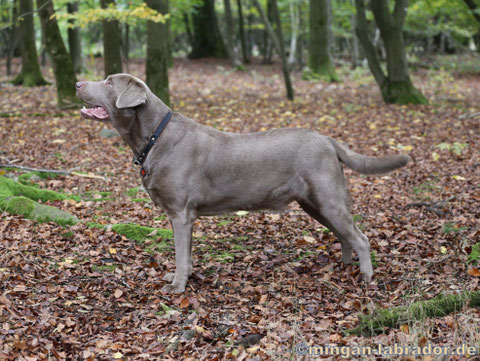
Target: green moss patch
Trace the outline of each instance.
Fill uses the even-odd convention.
[[[46,201],[64,200],[70,197],[63,194],[48,190],[42,190],[34,187],[21,184],[5,177],[0,177],[0,209],[8,212],[12,214],[22,215],[26,218],[36,220],[39,222],[48,222],[52,221],[61,225],[72,225],[78,223],[78,219],[72,215],[56,208],[37,203],[37,201],[48,202]]]
[[[139,191],[139,187],[136,187],[132,188],[126,191],[125,194],[130,197],[135,197]]]
[[[390,328],[397,328],[402,325],[411,323],[416,320],[420,321],[426,318],[433,317],[442,317],[454,312],[461,311],[464,306],[475,307],[480,307],[480,291],[475,292],[467,292],[455,295],[441,295],[430,300],[416,302],[407,307],[398,307],[387,309],[378,310],[373,315],[365,315],[359,316],[359,322],[358,327],[347,332],[353,334],[369,336],[382,333],[386,331]]]
[[[468,263],[475,263],[479,261],[480,261],[480,242],[473,245],[472,250],[468,257]]]
[[[169,239],[173,238],[173,233],[171,230],[163,229],[157,229],[149,227],[141,226],[134,224],[117,224],[112,226],[112,229],[117,233],[123,235],[129,239],[141,242],[143,242],[147,239],[155,239],[160,238],[165,239]]]

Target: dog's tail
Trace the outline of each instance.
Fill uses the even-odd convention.
[[[411,158],[406,155],[397,155],[385,157],[376,157],[364,156],[349,149],[331,138],[328,138],[335,148],[339,160],[348,167],[357,172],[363,174],[379,174],[388,172],[406,165]]]

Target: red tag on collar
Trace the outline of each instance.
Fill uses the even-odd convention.
[[[146,175],[147,172],[146,171],[143,167],[140,169],[140,174],[142,177]]]

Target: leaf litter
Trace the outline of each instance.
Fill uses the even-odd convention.
[[[82,120],[77,111],[56,111],[54,90],[51,86],[30,89],[5,85],[0,88],[0,160],[49,169],[71,169],[78,166],[85,173],[99,175],[102,179],[63,176],[35,182],[41,188],[78,195],[83,199],[45,202],[75,215],[81,222],[66,229],[54,223],[39,223],[3,212],[0,225],[0,360],[71,360],[230,359],[273,360],[292,359],[293,346],[300,342],[317,345],[423,344],[427,341],[438,345],[479,344],[480,311],[475,309],[403,326],[370,338],[345,334],[358,324],[358,314],[368,314],[377,309],[404,306],[439,295],[479,290],[478,265],[468,263],[468,257],[479,238],[480,196],[478,185],[480,136],[478,119],[463,115],[479,111],[477,101],[480,85],[478,76],[459,78],[440,92],[424,70],[414,77],[432,103],[425,106],[386,106],[370,78],[364,86],[345,76],[344,82],[333,85],[300,80],[300,74],[293,74],[297,97],[294,102],[286,102],[277,68],[253,64],[244,72],[225,72],[226,63],[219,61],[177,61],[170,73],[171,92],[174,109],[204,124],[233,132],[263,131],[275,127],[306,127],[345,142],[355,151],[370,155],[406,152],[414,159],[408,166],[384,177],[361,176],[346,169],[356,222],[370,240],[376,263],[374,285],[363,287],[357,265],[343,266],[339,241],[295,205],[281,213],[263,212],[235,213],[196,220],[193,248],[194,272],[183,295],[161,294],[163,274],[174,271],[173,243],[153,233],[143,242],[131,241],[108,227],[89,227],[86,223],[105,224],[135,223],[141,226],[170,229],[164,213],[150,202],[142,201],[146,194],[131,197],[124,192],[140,185],[138,174],[130,168],[131,152],[119,138],[104,138],[99,135],[105,124]],[[144,78],[142,62],[131,61],[131,74]],[[18,171],[6,171],[6,175],[20,176]],[[107,197],[91,196],[111,191]]]

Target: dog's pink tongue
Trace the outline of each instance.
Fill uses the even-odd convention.
[[[109,115],[107,111],[102,107],[98,106],[99,107],[88,108],[84,108],[80,110],[82,116],[92,119],[93,118],[104,120],[109,118]]]

